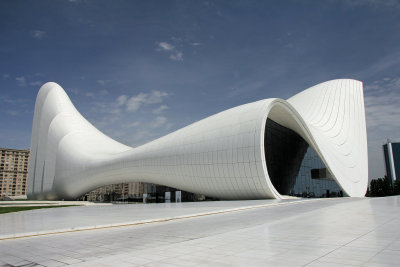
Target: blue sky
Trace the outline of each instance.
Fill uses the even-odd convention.
[[[238,105],[270,97],[287,98],[315,84],[337,78],[353,78],[364,82],[370,165],[370,178],[381,177],[385,174],[381,146],[386,139],[400,140],[400,2],[395,0],[293,1],[144,1],[43,0],[26,1],[2,0],[0,7],[0,147],[29,148],[35,97],[41,85],[48,81],[57,82],[66,90],[78,110],[95,126],[113,138],[128,145],[137,146],[164,135],[205,117]]]

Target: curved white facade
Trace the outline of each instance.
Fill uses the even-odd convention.
[[[122,182],[137,181],[159,184],[223,199],[241,199],[282,198],[272,183],[268,173],[264,148],[265,127],[267,118],[271,119],[279,124],[296,132],[316,151],[336,181],[349,196],[362,197],[366,191],[368,178],[367,143],[362,83],[354,80],[344,79],[329,81],[312,87],[286,100],[274,98],[262,100],[232,108],[204,119],[158,139],[136,148],[132,148],[119,143],[106,136],[89,123],[75,108],[63,89],[57,83],[47,83],[41,87],[36,100],[31,143],[31,158],[29,167],[28,196],[34,199],[74,199],[91,190],[103,185]]]

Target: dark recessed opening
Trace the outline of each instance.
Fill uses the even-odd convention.
[[[300,197],[333,197],[345,195],[316,152],[308,144],[302,137],[292,130],[285,127],[270,119],[267,119],[266,124],[264,140],[264,152],[269,176],[274,187],[282,195],[290,195]]]
[[[306,152],[307,152],[308,146],[307,142],[295,132],[281,125],[270,119],[267,119],[265,131],[264,144],[264,149],[268,173],[275,189],[282,195],[288,195],[295,184],[297,175]]]

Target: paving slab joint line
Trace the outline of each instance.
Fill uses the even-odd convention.
[[[307,263],[301,266],[303,267],[307,266],[319,260],[336,251],[345,247],[351,243],[371,233],[372,232],[376,231],[376,229],[382,227],[386,224],[398,218],[392,218],[390,219],[389,219],[385,222],[377,226],[365,233],[340,246],[330,251]],[[396,241],[393,241],[387,245],[382,249],[380,250],[368,259],[364,261],[361,265],[363,265],[367,263],[374,257],[391,245],[391,244]]]
[[[215,211],[191,214],[171,217],[151,219],[147,220],[135,221],[120,223],[90,226],[79,227],[75,228],[74,227],[63,229],[44,231],[17,234],[7,235],[0,236],[0,241],[13,239],[17,239],[33,237],[49,235],[68,233],[111,228],[124,227],[140,225],[155,223],[160,223],[178,220],[188,219],[198,217],[214,215],[241,211],[262,208],[277,206],[296,204],[312,202],[319,201],[334,200],[338,198],[325,198],[321,199],[312,199],[283,202],[277,203],[248,206],[236,208],[226,209]]]

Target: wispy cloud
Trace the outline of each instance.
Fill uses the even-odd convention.
[[[382,133],[386,132],[393,134],[397,133],[400,138],[400,125],[393,123],[399,120],[400,116],[400,111],[399,107],[400,99],[400,77],[398,77],[391,79],[387,77],[381,80],[378,80],[371,84],[365,86],[365,101],[367,124],[370,132],[378,131],[378,133]]]
[[[48,34],[44,31],[38,30],[34,30],[32,31],[31,32],[31,36],[36,39],[41,39],[43,38]]]
[[[168,96],[168,93],[156,90],[157,91],[153,91],[149,94],[145,93],[139,93],[139,94],[135,96],[129,97],[126,95],[122,95],[117,98],[116,102],[116,106],[119,107],[125,107],[127,111],[132,112],[136,111],[140,109],[142,105],[161,103],[162,102],[164,98]]]
[[[99,91],[99,95],[103,96],[108,95],[109,92],[107,91],[109,90],[103,89]]]
[[[160,114],[164,113],[164,111],[168,109],[168,106],[166,105],[162,105],[156,109],[153,110],[153,113],[156,114]]]
[[[178,61],[183,61],[183,53],[179,50],[173,45],[167,42],[163,41],[164,42],[160,42],[156,43],[157,45],[156,51],[160,52],[165,52],[169,53],[169,57],[171,60]],[[179,40],[176,38],[174,38],[174,40]]]
[[[177,52],[172,54],[171,54],[169,58],[176,61],[183,61],[183,56],[182,52]]]
[[[365,104],[368,139],[369,162],[370,170],[370,179],[384,176],[382,153],[382,145],[387,139],[400,140],[400,124],[395,123],[399,121],[400,115],[399,102],[400,104],[400,77],[391,78],[389,77],[385,77],[364,86],[364,98]]]
[[[118,116],[117,116],[121,111],[121,110],[117,105],[116,103],[113,103],[96,101],[92,103],[91,111],[97,116],[99,114],[109,114],[113,115],[114,121],[118,120]]]
[[[265,81],[253,81],[247,82],[249,81],[244,82],[242,81],[238,83],[232,86],[231,86],[229,94],[228,92],[228,97],[236,97],[241,95],[245,93],[248,94],[249,92],[253,92],[265,87]]]
[[[400,77],[392,71],[400,68],[400,53],[396,51],[392,53],[388,53],[373,64],[368,65],[365,69],[361,68],[358,72],[348,75],[351,77],[356,77],[364,82],[364,97],[367,123],[370,178],[381,177],[384,173],[382,154],[382,144],[387,139],[396,139],[400,138],[400,125],[396,123],[400,117],[400,109],[398,108],[400,101]],[[364,2],[372,5],[372,2]]]
[[[7,110],[6,113],[10,115],[14,116],[18,115],[18,112],[15,110]]]
[[[149,104],[160,103],[162,102],[164,98],[168,96],[168,93],[156,90],[157,91],[152,91],[148,96],[145,103]]]
[[[381,75],[388,72],[389,71],[400,67],[400,52],[393,52],[395,53],[390,53],[376,61],[375,63],[369,66],[365,69],[360,70],[359,72],[353,73],[350,75],[356,77],[360,77],[361,80],[368,80],[378,75]]]
[[[26,85],[26,81],[24,76],[20,76],[22,77],[16,77],[15,79],[17,83],[17,85],[21,87],[25,87]]]
[[[2,78],[6,80],[7,79],[11,76],[8,74],[4,74],[3,73]]]
[[[163,116],[158,116],[150,123],[150,127],[153,128],[158,128],[166,124],[167,122],[167,118]]]
[[[165,135],[173,125],[163,113],[168,109],[168,105],[162,104],[169,95],[166,91],[154,90],[149,92],[141,92],[132,96],[125,94],[120,95],[112,101],[96,101],[97,97],[92,99],[94,100],[91,104],[90,116],[88,116],[88,120],[105,133],[125,144],[135,146],[143,144],[156,138]],[[132,115],[133,112],[138,113],[137,117]]]
[[[97,83],[103,86],[105,85],[105,81],[103,80],[97,80]]]
[[[141,123],[137,121],[133,122],[126,124],[127,129],[128,128],[132,128],[137,127],[141,125]]]
[[[128,96],[126,95],[122,95],[118,97],[117,100],[117,104],[115,105],[120,106],[121,106],[125,105],[128,99]]]
[[[28,103],[29,103],[30,100],[29,99],[19,98],[12,98],[2,95],[0,95],[0,102],[2,102],[6,104],[10,104],[15,105],[15,104],[20,105],[24,105]]]
[[[84,96],[91,98],[100,98],[105,96],[109,94],[109,91],[105,89],[96,90],[92,91],[87,91],[76,88],[66,88],[67,91],[75,95],[79,95]],[[36,84],[40,82],[33,82],[35,83],[30,83],[30,85],[38,85]]]
[[[33,82],[29,82],[29,85],[32,86],[41,86],[43,83],[40,81],[35,81]]]
[[[158,46],[159,51],[169,51],[174,49],[174,46],[166,42],[160,42],[159,41]]]
[[[141,106],[143,104],[147,101],[147,94],[141,93],[136,96],[129,98],[126,103],[126,110],[132,112],[138,110]]]
[[[75,95],[78,95],[80,90],[76,88],[68,88],[66,89],[69,93],[70,92]]]

